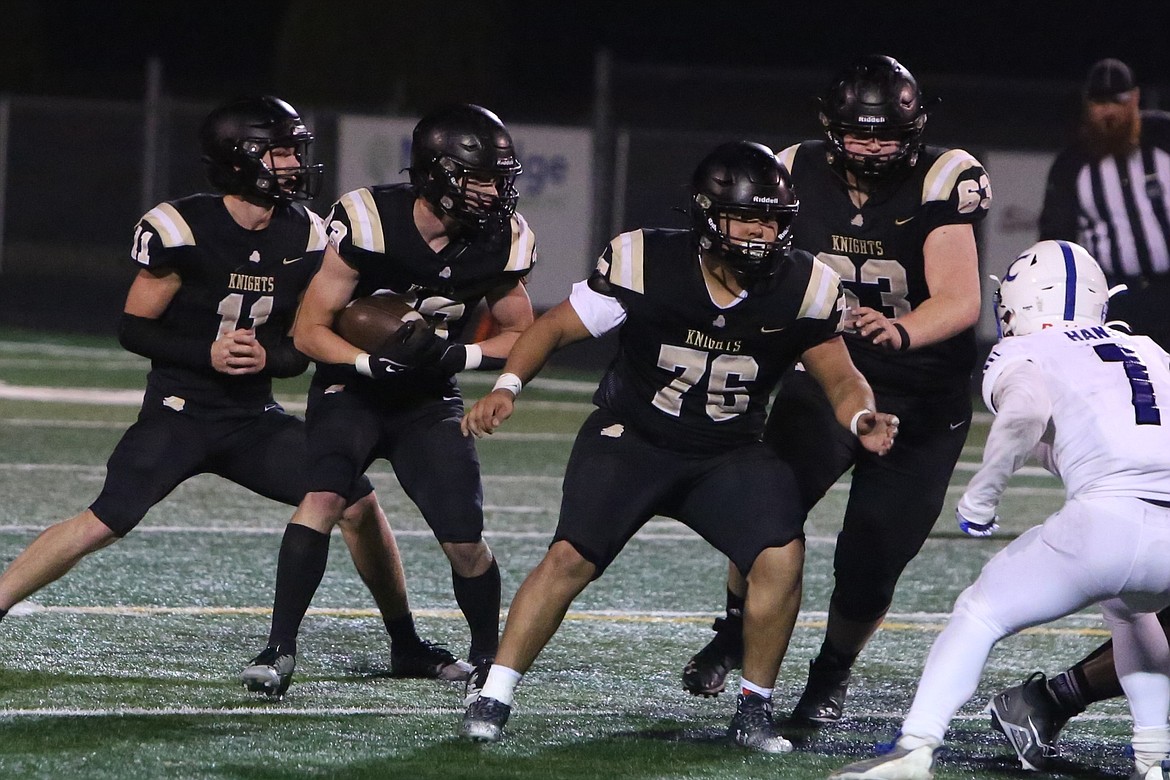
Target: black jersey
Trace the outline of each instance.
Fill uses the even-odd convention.
[[[602,254],[590,286],[619,300],[627,314],[620,330],[618,352],[593,398],[598,407],[609,409],[655,444],[679,451],[710,454],[758,440],[763,429],[768,398],[783,373],[805,350],[835,336],[840,330],[845,299],[836,273],[804,251],[793,251],[776,276],[727,308],[715,305],[703,277],[692,233],[682,230],[638,230],[616,237]]]
[[[254,328],[259,341],[269,349],[289,333],[301,295],[319,264],[327,241],[322,219],[299,204],[275,207],[269,225],[261,230],[247,230],[234,220],[220,195],[200,194],[160,204],[145,214],[136,228],[131,256],[141,267],[178,273],[183,283],[159,321],[179,338],[205,341],[208,349],[219,334],[242,328]],[[227,375],[210,368],[195,368],[154,359],[147,381],[147,403],[161,402],[174,409],[195,413],[255,414],[272,402],[271,378],[262,374]]]
[[[454,240],[438,253],[431,249],[419,232],[412,215],[417,195],[408,183],[358,189],[341,196],[327,220],[330,241],[340,256],[358,272],[359,278],[354,294],[355,298],[386,291],[414,297],[414,308],[441,321],[440,334],[457,341],[466,325],[469,315],[489,291],[512,287],[530,272],[536,260],[535,236],[521,215],[512,216],[510,238],[494,241],[483,239],[470,242]],[[353,381],[356,373],[347,367],[321,364],[316,372],[321,382],[340,383]],[[435,378],[426,372],[406,372],[400,377],[378,381],[403,386]],[[443,378],[443,384],[453,383],[453,379]]]
[[[986,217],[992,196],[988,177],[978,160],[963,150],[924,146],[914,167],[898,172],[874,192],[860,209],[853,205],[843,178],[828,164],[825,141],[816,140],[786,148],[777,156],[791,172],[801,207],[793,225],[794,245],[811,253],[840,274],[849,306],[872,307],[890,318],[902,317],[929,297],[923,249],[928,233],[944,224],[974,224]],[[973,327],[945,341],[903,353],[892,352],[846,330],[845,336],[853,361],[875,388],[922,395],[966,385],[977,360]]]

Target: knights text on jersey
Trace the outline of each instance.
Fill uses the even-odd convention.
[[[877,189],[859,210],[852,202],[842,177],[828,164],[825,141],[808,141],[785,149],[777,155],[791,172],[801,207],[793,225],[794,245],[811,253],[841,275],[849,307],[864,306],[876,309],[890,318],[902,317],[929,297],[923,248],[930,231],[947,224],[975,224],[987,215],[991,199],[990,180],[978,160],[963,150],[924,146],[914,167]],[[847,331],[845,338],[854,362],[875,388],[918,394],[954,389],[968,382],[976,360],[974,329],[968,329],[945,342],[904,353],[893,353]]]
[[[416,195],[408,183],[358,189],[342,196],[327,217],[329,240],[340,256],[360,274],[354,298],[387,291],[415,297],[415,309],[442,322],[440,329],[449,339],[458,340],[477,304],[491,291],[510,288],[527,276],[536,262],[535,235],[520,213],[510,219],[510,234],[471,242],[454,240],[437,253],[425,242],[414,222],[413,211]],[[347,368],[340,372],[319,364],[318,373],[325,371],[323,379],[333,382],[353,381],[353,374]]]
[[[598,406],[609,409],[657,445],[684,452],[713,453],[760,439],[768,398],[783,373],[805,350],[838,335],[845,301],[836,273],[804,252],[794,251],[774,279],[727,308],[718,307],[712,300],[702,275],[691,231],[647,229],[623,234],[613,240],[599,259],[597,273],[607,281],[606,289],[621,302],[628,314],[620,329],[618,354],[604,376],[593,400]]]
[[[1170,401],[1170,357],[1148,337],[1131,335],[1103,326],[1044,329],[1033,334],[1005,338],[992,349],[985,366],[983,384],[985,400],[992,409],[991,391],[1002,372],[1015,361],[1030,361],[1042,369],[1052,406],[1052,421],[1048,433],[1055,467],[1064,482],[1068,496],[1091,495],[1132,496],[1170,501]]]
[[[160,320],[177,338],[205,342],[208,349],[219,334],[242,328],[254,328],[262,345],[274,345],[290,330],[301,294],[319,265],[327,241],[322,219],[299,204],[275,209],[268,227],[250,231],[233,220],[220,195],[201,194],[159,204],[144,215],[135,232],[131,256],[140,268],[177,272],[183,283]],[[161,400],[176,410],[256,413],[272,402],[270,378],[262,375],[226,375],[211,368],[197,369],[154,360],[147,384],[147,401]]]

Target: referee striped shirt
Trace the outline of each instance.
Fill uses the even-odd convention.
[[[1140,146],[1127,156],[1116,155],[1092,160],[1080,146],[1073,146],[1058,154],[1049,173],[1045,199],[1040,221],[1040,238],[1069,240],[1081,244],[1096,258],[1110,279],[1150,278],[1170,274],[1170,113],[1143,110]]]

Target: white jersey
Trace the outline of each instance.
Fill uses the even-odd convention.
[[[1063,480],[1068,498],[1083,496],[1125,496],[1170,501],[1170,356],[1146,336],[1132,336],[1104,326],[1072,327],[1045,329],[1029,335],[1005,338],[992,351],[984,367],[983,394],[988,407],[994,412],[993,391],[1007,368],[1020,361],[1029,362],[1041,370],[1035,373],[1051,403],[1051,418],[1041,443],[1051,446],[1045,461]]]

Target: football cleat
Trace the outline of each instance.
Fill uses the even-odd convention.
[[[391,675],[395,677],[412,678],[440,679],[450,681],[463,681],[467,679],[472,670],[472,666],[466,662],[458,659],[441,644],[420,639],[417,643],[392,645],[390,659]]]
[[[1058,734],[1069,719],[1061,714],[1061,709],[1048,688],[1046,675],[1036,671],[1024,683],[1005,690],[991,699],[987,709],[990,714],[992,726],[1005,735],[1013,747],[1024,769],[1043,772],[1050,760],[1059,754],[1055,745]]]
[[[475,742],[498,742],[501,738],[503,729],[509,717],[512,707],[490,697],[477,697],[467,708],[463,719],[461,731],[462,736]]]
[[[279,648],[269,646],[256,656],[241,673],[240,681],[249,692],[261,693],[276,699],[282,698],[290,685],[295,665],[295,655],[290,653],[282,653]]]
[[[494,659],[484,659],[475,665],[466,680],[464,696],[464,706],[468,707],[479,697],[486,682]]]
[[[808,680],[805,688],[792,713],[793,720],[811,724],[827,724],[837,722],[842,717],[850,676],[850,670],[832,666],[818,657],[811,662]]]
[[[911,749],[896,746],[893,751],[874,758],[854,762],[842,767],[829,775],[829,780],[930,780],[934,777],[933,766],[936,746],[928,744]]]
[[[712,627],[716,634],[709,642],[689,660],[682,672],[683,689],[694,695],[709,697],[715,696],[725,690],[726,678],[730,671],[741,666],[743,654],[742,630],[740,621],[729,621],[724,618],[716,618]]]
[[[787,753],[793,750],[793,744],[777,732],[772,719],[772,701],[754,693],[742,694],[737,697],[737,707],[727,733],[737,745],[750,749],[767,753]]]

